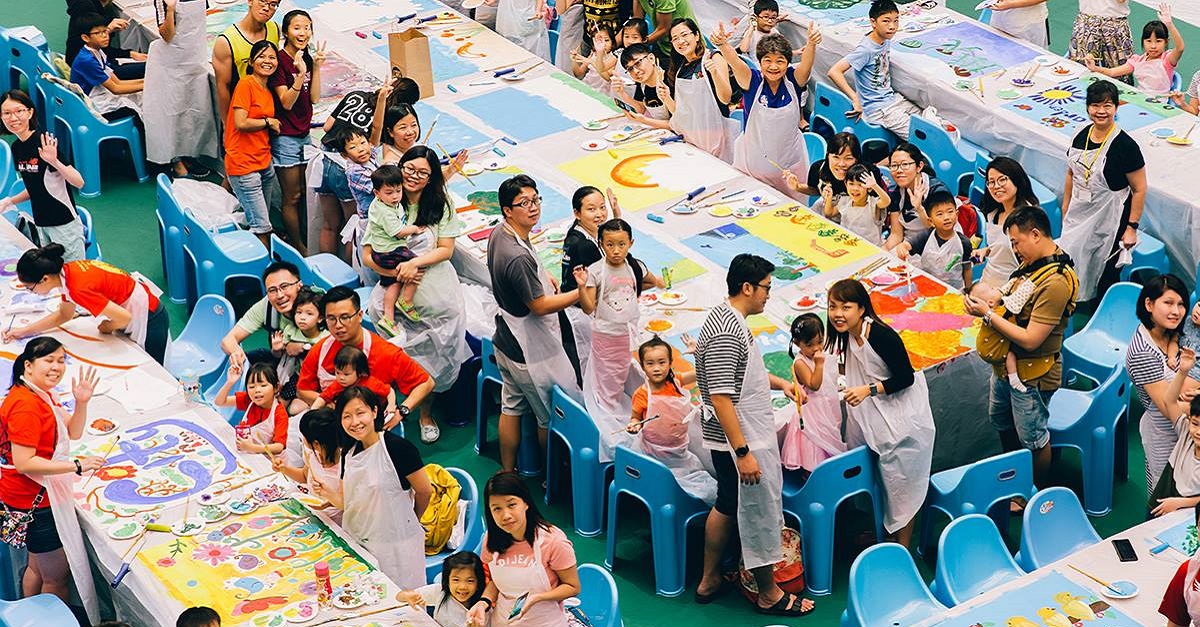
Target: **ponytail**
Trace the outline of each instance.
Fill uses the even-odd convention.
[[[59,275],[63,270],[65,249],[60,243],[50,243],[45,246],[28,250],[21,256],[17,263],[17,277],[24,284],[35,284],[41,281],[46,275]]]

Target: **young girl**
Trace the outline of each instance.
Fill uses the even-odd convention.
[[[311,55],[308,49],[313,37],[312,19],[304,10],[291,10],[282,19],[284,43],[278,53],[278,67],[268,81],[268,86],[275,95],[277,116],[280,128],[270,139],[272,159],[278,178],[282,195],[281,212],[288,240],[302,255],[307,255],[306,238],[301,232],[300,202],[305,189],[305,148],[309,143],[309,134],[313,116],[313,107],[320,99],[320,67],[325,57],[325,48],[322,42]]]
[[[840,431],[841,416],[838,395],[838,370],[835,362],[826,367],[825,336],[822,319],[815,313],[804,313],[792,321],[790,354],[794,355],[793,378],[795,384],[804,387],[807,394],[807,402],[796,404],[800,426],[798,443],[784,439],[783,454],[798,450],[798,459],[783,459],[785,467],[792,470],[802,468],[810,472],[824,460],[846,450]],[[794,354],[793,348],[800,353]]]
[[[1166,95],[1170,93],[1174,73],[1185,47],[1185,42],[1172,20],[1170,5],[1162,3],[1158,10],[1159,19],[1150,21],[1144,26],[1142,34],[1143,54],[1130,56],[1127,62],[1114,68],[1107,68],[1097,65],[1094,60],[1086,60],[1087,69],[1112,78],[1119,78],[1132,74],[1138,88],[1154,95]],[[1168,43],[1173,39],[1176,47],[1168,49]]]
[[[843,227],[865,239],[872,244],[879,245],[883,243],[883,226],[890,199],[866,165],[856,163],[847,170],[844,184],[846,193],[835,196],[833,186],[823,182],[819,184],[824,207],[823,212],[826,217],[840,223]]]
[[[278,397],[279,381],[275,366],[269,363],[258,362],[250,365],[246,378],[246,391],[229,396],[230,389],[241,376],[242,365],[231,365],[227,373],[226,382],[217,393],[214,402],[219,406],[235,406],[237,410],[246,412],[242,420],[235,428],[237,450],[251,453],[264,453],[273,456],[284,451],[287,444],[288,416]]]
[[[590,39],[591,54],[587,56],[582,55],[579,50],[572,50],[571,55],[573,76],[606,95],[611,95],[612,91],[611,82],[617,63],[617,57],[612,53],[614,38],[612,31],[608,26],[599,26],[596,31],[591,34]]]
[[[303,439],[301,466],[297,467],[287,465],[285,456],[272,457],[272,467],[294,481],[306,486],[310,494],[326,500],[324,504],[318,507],[340,525],[342,521],[342,510],[333,506],[326,497],[327,493],[340,494],[342,481],[340,474],[341,444],[342,431],[339,418],[332,408],[317,408],[304,413],[300,419],[298,428]]]
[[[560,281],[561,290],[565,292],[578,288],[573,272],[577,266],[588,267],[602,258],[597,238],[599,227],[609,219],[609,209],[611,205],[612,218],[621,218],[621,212],[617,199],[610,188],[607,193],[607,206],[605,193],[593,186],[584,186],[577,189],[572,198],[572,204],[575,220],[569,228],[564,239]]]
[[[279,359],[277,373],[280,380],[284,382],[280,390],[280,397],[289,402],[287,407],[289,415],[296,415],[308,408],[306,404],[296,398],[296,384],[301,364],[310,347],[328,334],[322,319],[320,305],[321,294],[308,287],[302,287],[294,298],[293,319],[296,331],[286,335],[281,331],[277,331],[271,335],[271,350]]]
[[[420,608],[428,606],[434,607],[433,616],[435,622],[443,627],[459,627],[468,624],[467,612],[482,596],[487,581],[482,560],[472,551],[459,551],[445,558],[442,567],[441,582],[431,584],[412,590],[404,590],[396,594],[396,600]]]
[[[633,241],[630,224],[618,218],[604,223],[597,230],[605,258],[586,268],[577,265],[573,271],[577,282],[585,286],[580,292],[580,306],[583,312],[593,317],[590,352],[584,378],[584,401],[589,414],[601,429],[601,463],[611,460],[615,437],[619,437],[631,410],[625,384],[630,374],[630,351],[638,329],[639,310],[638,299],[643,287],[663,287],[662,282],[641,263],[628,254]],[[612,431],[617,431],[617,436],[607,436]]]
[[[638,347],[638,359],[646,378],[646,384],[638,388],[632,398],[632,413],[626,430],[632,434],[641,433],[639,449],[666,465],[686,492],[710,505],[715,501],[717,485],[715,479],[704,467],[701,461],[688,447],[688,425],[699,409],[692,402],[690,393],[682,386],[695,384],[695,371],[676,376],[673,370],[673,351],[669,344],[656,335]]]
[[[313,410],[335,403],[340,395],[345,389],[355,386],[367,388],[386,401],[385,415],[389,418],[395,414],[396,406],[395,391],[387,384],[370,374],[368,358],[364,351],[354,346],[344,346],[339,349],[334,358],[335,378],[322,392],[312,405]]]

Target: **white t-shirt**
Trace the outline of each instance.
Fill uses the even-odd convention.
[[[1188,426],[1189,417],[1185,414],[1176,421],[1174,428],[1178,435],[1178,439],[1171,453],[1170,461],[1177,490],[1181,496],[1188,497],[1200,495],[1200,461],[1195,454],[1195,448]]]
[[[586,287],[597,287],[597,304],[594,314],[593,331],[611,335],[620,335],[628,332],[631,324],[636,325],[639,318],[638,293],[635,276],[628,262],[618,268],[609,267],[606,260],[602,259],[589,266]]]
[[[1127,18],[1130,12],[1129,4],[1128,0],[1123,1],[1119,0],[1079,0],[1079,10],[1080,14],[1104,17]]]
[[[423,597],[424,604],[434,608],[433,619],[443,627],[459,627],[467,624],[467,616],[468,610],[455,598],[445,595],[440,583],[432,583],[414,590]]]

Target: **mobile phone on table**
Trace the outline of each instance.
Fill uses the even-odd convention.
[[[527,592],[516,599],[516,600],[508,617],[508,621],[514,619],[522,610],[530,593]]]
[[[1132,544],[1129,539],[1112,539],[1112,543],[1121,562],[1126,562],[1137,561],[1138,557]]]
[[[621,109],[630,113],[637,113],[637,111],[634,107],[627,103],[619,99],[614,98],[614,104]]]

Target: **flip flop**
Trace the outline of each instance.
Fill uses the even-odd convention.
[[[726,594],[732,586],[728,580],[722,579],[718,587],[713,591],[707,594],[702,594],[697,591],[694,596],[695,603],[704,605],[709,604]]]
[[[785,593],[776,603],[768,607],[763,607],[756,604],[756,611],[761,614],[785,616],[804,616],[810,613],[815,609],[815,605],[808,610],[801,610],[803,599],[791,593]]]

